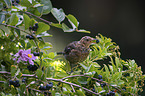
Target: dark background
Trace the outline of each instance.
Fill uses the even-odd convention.
[[[121,58],[125,60],[128,59],[135,59],[135,60],[139,66],[142,66],[142,69],[145,74],[145,64],[144,66],[145,59],[145,55],[144,57],[145,51],[145,5],[144,0],[51,0],[54,7],[63,9],[66,15],[71,14],[75,16],[80,23],[79,27],[91,31],[91,34],[72,32],[74,33],[65,33],[61,30],[56,28],[54,29],[52,28],[49,33],[53,35],[52,39],[51,37],[46,40],[52,42],[54,48],[50,51],[63,51],[64,47],[69,43],[75,40],[79,40],[82,36],[87,35],[94,37],[100,33],[105,36],[110,38],[120,46]],[[47,19],[53,21],[57,21],[50,15],[48,15]],[[47,16],[43,17],[46,18],[46,17]]]

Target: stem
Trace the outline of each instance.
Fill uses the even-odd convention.
[[[71,85],[70,85],[73,91],[74,93],[75,91],[75,90],[73,86]]]
[[[41,52],[37,42],[36,41],[37,38],[35,36],[34,39],[35,37],[34,42],[35,44],[39,53]],[[39,68],[41,68],[42,62],[42,55],[40,55],[40,64]]]
[[[71,75],[73,76],[68,76],[61,79],[47,78],[45,79],[49,81],[51,81],[49,80],[60,82],[71,85],[71,86],[75,86],[76,87],[81,88],[90,93],[92,93],[96,95],[99,95],[99,93],[96,93],[86,88],[76,84],[64,81],[63,80],[67,78],[74,77],[82,76],[90,78],[96,80],[106,83],[109,87],[109,84],[104,81],[102,81],[98,79],[87,76],[83,75]],[[30,74],[32,75],[28,74],[22,74],[22,77],[30,77],[39,78],[34,74]],[[0,74],[12,74],[10,72],[4,71],[0,71]],[[116,89],[121,92],[122,88],[121,90],[118,88],[114,86],[110,86]],[[127,93],[130,93],[131,95],[135,95],[129,92]],[[0,82],[2,82],[1,80]],[[73,89],[73,91],[74,91],[74,90]]]
[[[24,32],[24,33],[31,34],[27,32],[26,31],[19,28],[15,26],[13,26],[6,24],[2,23],[2,25],[4,25],[8,27],[14,28]]]
[[[51,25],[52,22],[46,20],[35,15],[29,12],[25,11],[24,13],[28,14],[37,18]]]
[[[64,81],[61,79],[56,79],[50,78],[46,78],[46,80],[50,80],[60,82],[67,84],[72,85],[76,87],[82,88],[83,89],[90,93],[92,93],[96,95],[99,95],[99,93],[96,93],[86,88],[76,84]]]

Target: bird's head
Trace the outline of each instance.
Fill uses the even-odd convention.
[[[90,48],[88,47],[92,44],[90,43],[95,43],[93,41],[97,40],[89,36],[85,36],[81,38],[80,43],[84,45],[85,47]]]

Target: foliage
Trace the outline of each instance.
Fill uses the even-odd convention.
[[[80,62],[78,66],[74,68],[74,72],[70,74],[70,67],[68,62],[62,61],[56,59],[57,55],[54,51],[49,53],[46,51],[52,48],[52,44],[49,42],[44,42],[43,37],[53,37],[47,31],[52,27],[60,28],[65,32],[82,32],[89,33],[91,32],[83,29],[79,29],[79,22],[72,14],[66,15],[65,14],[62,8],[58,9],[52,6],[51,1],[49,0],[4,0],[0,2],[0,48],[0,91],[2,96],[13,95],[19,94],[21,96],[25,95],[30,96],[41,96],[46,95],[51,96],[83,96],[87,95],[88,96],[102,95],[113,94],[109,96],[122,96],[131,96],[129,95],[137,96],[143,91],[142,88],[144,85],[145,75],[142,74],[141,67],[136,64],[134,60],[129,60],[125,61],[120,58],[121,53],[119,51],[119,47],[109,38],[105,37],[100,34],[96,37],[100,42],[97,44],[92,44],[90,48],[91,48],[90,53],[88,57],[84,62]],[[58,23],[50,22],[40,17],[46,14],[52,14],[56,19]],[[66,18],[72,27],[68,27],[64,22]],[[25,54],[25,51],[21,52],[24,54],[21,54],[20,50],[30,50],[30,53]],[[37,59],[30,62],[33,55],[37,57]],[[19,56],[14,55],[19,53]],[[19,62],[16,60],[22,60]]]

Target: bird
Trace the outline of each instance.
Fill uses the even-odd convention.
[[[63,54],[66,60],[69,61],[71,68],[71,72],[73,72],[72,68],[75,66],[80,62],[82,62],[87,59],[87,58],[89,54],[90,50],[89,46],[92,45],[90,44],[95,42],[92,42],[98,39],[95,39],[89,36],[85,36],[83,37],[78,41],[74,41],[70,43],[65,47],[64,52],[59,52],[56,54]]]

